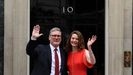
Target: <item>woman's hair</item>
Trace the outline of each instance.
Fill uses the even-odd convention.
[[[72,46],[70,42],[72,35],[75,34],[78,36],[78,50],[83,50],[81,49],[85,48],[85,45],[83,36],[81,32],[76,30],[72,32],[71,33],[68,38],[66,44],[66,48],[68,51],[68,52],[72,51]]]

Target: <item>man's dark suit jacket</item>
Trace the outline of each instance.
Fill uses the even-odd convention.
[[[51,63],[52,59],[50,47],[49,45],[45,45],[39,44],[35,41],[30,40],[28,44],[27,43],[26,51],[28,55],[34,59],[34,63],[33,68],[31,72],[31,75],[50,75],[51,69],[51,65],[52,61]],[[60,48],[61,60],[61,68],[60,72],[61,70],[61,75],[67,75],[66,63],[66,59],[65,52],[61,49]]]

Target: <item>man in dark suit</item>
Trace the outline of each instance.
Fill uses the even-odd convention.
[[[42,35],[44,34],[38,32],[40,32],[40,27],[41,26],[37,25],[35,26],[34,27],[32,33],[31,39],[28,43],[26,49],[27,54],[31,57],[34,58],[34,63],[33,68],[31,72],[31,75],[67,75],[66,64],[65,52],[59,47],[59,46],[61,42],[61,30],[57,27],[52,28],[50,31],[49,36],[49,40],[50,44],[49,45],[45,45],[39,44],[37,43],[37,39]]]

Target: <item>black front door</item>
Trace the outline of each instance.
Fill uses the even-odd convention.
[[[29,0],[31,1],[30,4],[30,27],[32,31],[32,29],[34,25],[39,24],[41,27],[41,32],[46,36],[41,37],[40,40],[41,40],[40,43],[46,44],[50,43],[48,41],[48,34],[50,29],[55,26],[60,27],[63,32],[63,38],[62,47],[65,45],[66,39],[70,32],[74,30],[78,30],[81,31],[84,37],[86,43],[89,37],[90,37],[93,35],[97,35],[98,38],[97,39],[96,43],[92,46],[93,48],[94,53],[96,57],[96,64],[92,69],[88,69],[88,75],[104,75],[105,67],[105,29],[105,25],[104,21],[105,21],[105,0],[90,0],[92,1],[86,0]],[[32,58],[31,60],[31,64],[30,66],[32,71]]]

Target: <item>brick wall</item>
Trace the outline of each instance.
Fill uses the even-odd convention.
[[[4,49],[3,51],[4,43],[4,0],[0,0],[0,75],[3,75],[3,55]]]

